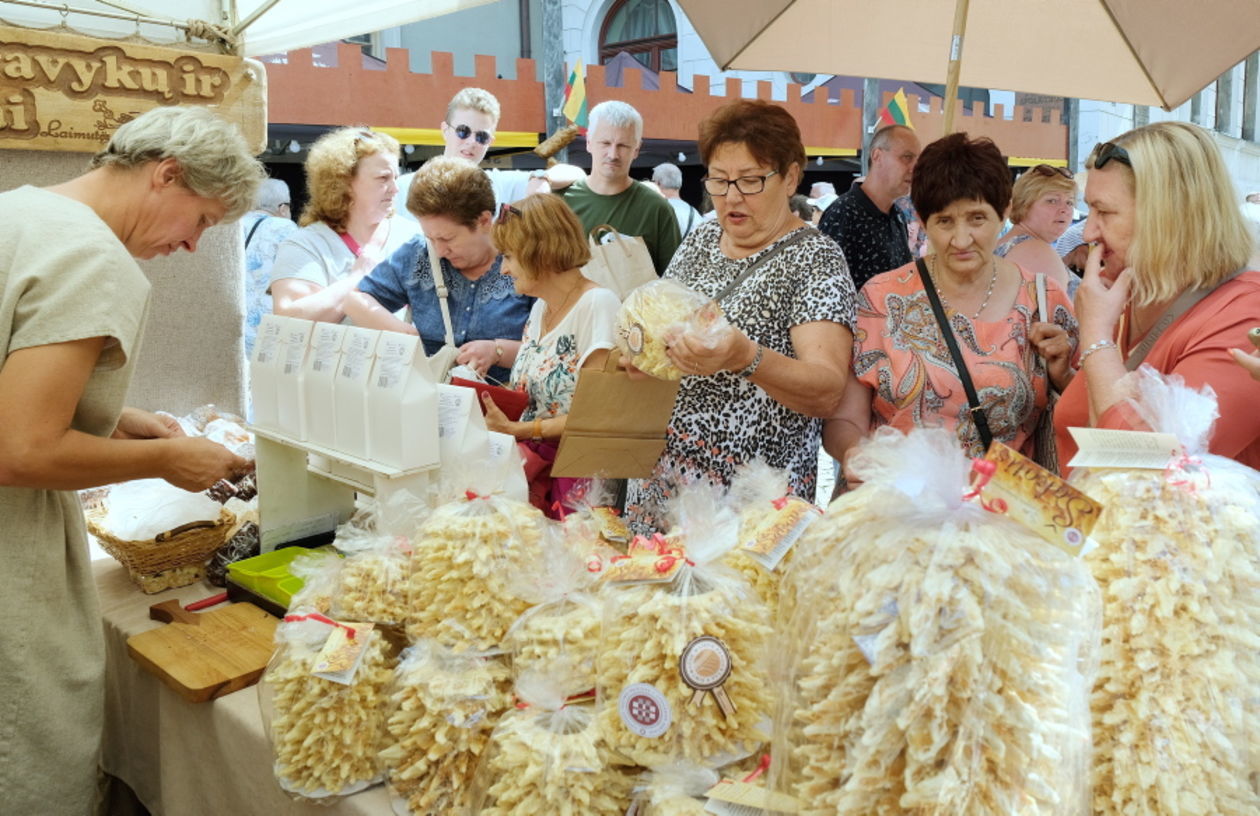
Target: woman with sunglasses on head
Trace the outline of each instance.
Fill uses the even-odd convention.
[[[955,133],[926,146],[914,168],[910,197],[922,218],[930,251],[927,257],[873,277],[858,294],[853,378],[846,389],[840,410],[827,422],[824,439],[828,453],[842,463],[858,441],[885,424],[900,430],[937,426],[951,430],[970,457],[983,456],[992,439],[1033,455],[1034,433],[1052,387],[1063,389],[1071,375],[1068,363],[1076,345],[1076,324],[1068,298],[1055,280],[1045,280],[1048,323],[1039,322],[1036,275],[994,252],[1011,193],[1009,170],[1000,150],[988,139],[968,140],[966,133]]]
[[[1238,208],[1230,176],[1211,135],[1200,127],[1182,122],[1163,122],[1135,129],[1095,148],[1088,161],[1085,199],[1090,211],[1083,237],[1093,244],[1076,300],[1081,340],[1080,371],[1057,405],[1054,424],[1062,462],[1077,451],[1067,428],[1079,426],[1121,429],[1146,429],[1131,403],[1122,378],[1144,361],[1162,373],[1180,375],[1192,388],[1210,384],[1220,403],[1220,416],[1210,442],[1210,452],[1260,468],[1260,412],[1255,411],[1256,387],[1231,354],[1233,349],[1251,348],[1247,335],[1260,313],[1260,273],[1253,262],[1254,241]]]
[[[575,391],[580,368],[603,366],[614,343],[614,330],[620,305],[618,296],[583,276],[581,269],[591,258],[582,225],[573,212],[556,196],[538,193],[513,205],[503,205],[491,236],[502,257],[502,271],[513,279],[517,293],[535,298],[512,370],[510,387],[526,392],[529,401],[518,422],[510,420],[487,395],[483,399],[488,429],[513,435],[521,444],[531,488],[531,501],[552,518],[560,517],[557,508],[565,505],[578,479],[551,479],[550,472]]]
[[[1014,184],[1009,215],[1014,226],[1002,238],[995,251],[998,257],[1005,257],[1022,268],[1035,274],[1044,274],[1053,279],[1072,297],[1081,279],[1068,271],[1053,245],[1071,225],[1077,189],[1073,175],[1065,168],[1040,164],[1021,175]]]
[[[498,383],[507,382],[533,300],[516,293],[512,279],[502,270],[502,258],[491,240],[495,201],[490,181],[481,169],[462,159],[439,157],[430,160],[417,172],[409,192],[408,210],[418,218],[423,233],[412,238],[359,282],[358,289],[346,298],[346,312],[356,325],[419,335],[427,355],[432,356],[445,346],[448,328],[458,352],[455,361]],[[406,323],[391,314],[410,305],[413,324]],[[435,274],[446,290],[445,309],[435,283],[434,257],[439,267]]]
[[[806,159],[798,125],[785,109],[767,102],[742,100],[725,105],[700,124],[699,149],[708,171],[704,182],[718,216],[695,227],[675,253],[664,274],[717,301],[736,331],[712,349],[685,337],[669,349],[669,356],[684,375],[667,432],[666,448],[651,479],[629,483],[627,511],[637,531],[664,530],[666,502],[680,484],[698,480],[728,486],[738,466],[760,459],[787,472],[791,493],[813,501],[822,419],[834,413],[849,371],[854,292],[847,265],[837,244],[793,213],[788,203],[801,181]]]
[[[280,315],[325,322],[341,322],[345,319],[344,298],[355,289],[363,276],[416,232],[392,217],[400,148],[394,137],[368,129],[346,127],[326,133],[315,142],[305,164],[309,199],[298,222],[303,227],[278,246],[271,274],[273,311]]]

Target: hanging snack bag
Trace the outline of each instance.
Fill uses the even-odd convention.
[[[500,647],[510,627],[531,604],[530,585],[543,566],[541,539],[544,518],[541,512],[525,503],[495,495],[482,495],[470,490],[462,497],[437,507],[419,530],[414,551],[407,633],[410,640],[433,639],[458,650],[486,651]]]
[[[1037,813],[1089,814],[1088,766],[1090,745],[1087,695],[1097,651],[1100,609],[1098,591],[1083,563],[1011,520],[966,498],[970,465],[949,433],[938,429],[916,430],[907,435],[883,428],[852,457],[851,468],[865,483],[841,498],[806,533],[784,583],[786,648],[777,661],[790,668],[788,700],[776,721],[775,766],[771,787],[801,799],[801,814],[908,813],[961,816]]]
[[[1196,391],[1145,366],[1132,374],[1137,412],[1155,432],[1170,434],[1184,448],[1181,457],[1158,456],[1150,467],[1075,469],[1070,482],[1105,507],[1091,534],[1099,545],[1085,559],[1104,594],[1103,652],[1091,701],[1094,727],[1094,812],[1098,814],[1164,813],[1237,815],[1260,813],[1260,529],[1260,474],[1235,461],[1206,453],[1218,407],[1212,390]]]
[[[607,703],[598,716],[611,749],[633,764],[655,767],[682,760],[718,768],[753,751],[769,736],[764,726],[772,710],[764,660],[770,634],[768,608],[737,572],[719,561],[736,544],[739,524],[733,512],[720,506],[713,487],[698,485],[685,488],[679,498],[677,523],[668,537],[636,538],[625,557],[615,559],[602,574],[605,598],[604,647],[597,664],[600,695]]]
[[[631,292],[623,302],[616,324],[616,342],[621,352],[629,358],[634,366],[646,373],[661,379],[679,380],[683,375],[666,354],[667,348],[685,334],[711,347],[732,329],[721,309],[714,301],[673,279],[666,278],[644,284]]]
[[[354,793],[380,781],[382,772],[378,757],[384,735],[386,690],[393,673],[388,644],[372,623],[343,623],[306,608],[288,614],[276,630],[277,649],[262,679],[260,698],[275,757],[275,775],[282,789],[298,797],[317,800]]]
[[[481,756],[500,715],[510,706],[510,685],[508,668],[502,656],[470,653],[454,654],[434,641],[421,641],[403,652],[389,697],[386,746],[379,756],[386,770],[394,812],[400,816],[427,816],[431,814],[470,814],[473,803],[472,781]]]
[[[631,778],[610,767],[594,714],[594,698],[574,702],[561,695],[563,688],[573,686],[573,678],[555,674],[524,674],[516,684],[517,705],[504,714],[494,732],[479,775],[478,789],[483,790],[479,812],[483,816],[515,816],[519,814],[555,814],[559,816],[623,816],[630,801]]]

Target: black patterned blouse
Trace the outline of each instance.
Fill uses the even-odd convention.
[[[896,207],[892,207],[888,213],[881,211],[862,190],[859,182],[854,182],[850,189],[829,206],[819,221],[818,228],[839,244],[844,255],[856,291],[875,275],[903,266],[912,260],[909,244],[907,227]]]

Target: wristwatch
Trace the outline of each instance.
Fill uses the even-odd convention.
[[[755,373],[762,361],[764,352],[764,347],[758,343],[755,354],[751,362],[743,369],[738,372],[739,376],[745,378],[751,377]]]
[[[546,169],[536,169],[530,172],[529,178],[534,179],[545,179],[547,176]]]
[[[499,340],[497,338],[494,342],[494,347],[496,355],[495,364],[502,360],[504,350]]]

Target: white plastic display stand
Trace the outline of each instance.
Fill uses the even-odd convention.
[[[261,552],[268,552],[293,541],[332,531],[353,514],[355,493],[371,495],[385,503],[397,491],[405,491],[417,497],[424,497],[440,465],[436,463],[422,468],[401,470],[345,454],[322,445],[297,440],[272,430],[254,427],[257,464]]]

